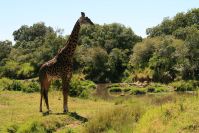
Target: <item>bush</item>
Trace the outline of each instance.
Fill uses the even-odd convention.
[[[163,87],[157,87],[155,90],[156,93],[161,92],[166,92],[167,90],[167,88],[166,88],[162,86]]]
[[[135,87],[131,88],[132,94],[137,95],[141,95],[146,94],[146,88],[133,88]]]
[[[82,79],[80,76],[81,75],[74,75],[72,79],[71,78],[69,93],[70,96],[78,96],[82,98],[88,98],[91,90],[92,89],[96,88],[96,86],[94,82]]]
[[[39,92],[40,89],[39,84],[39,83],[35,81],[31,81],[31,82],[24,83],[22,91],[25,92],[30,93],[35,92]]]
[[[17,91],[21,91],[29,93],[34,92],[38,92],[40,90],[39,83],[36,81],[31,80],[33,81],[16,80],[12,80],[7,78],[1,78],[0,81],[0,90],[4,90]]]
[[[11,78],[15,78],[20,79],[29,78],[33,76],[34,71],[34,67],[29,63],[19,63],[15,61],[9,60],[11,61],[7,61],[5,65],[3,67],[2,66],[0,71],[1,75]]]
[[[118,87],[120,87],[120,84],[112,84],[107,87],[107,88]]]
[[[91,89],[92,87],[92,89],[96,89],[96,84],[94,82],[87,80],[88,85],[86,86]],[[89,82],[90,82],[90,83],[89,84]]]
[[[111,87],[109,90],[109,92],[122,92],[122,88],[120,87]]]
[[[54,80],[51,82],[50,89],[55,90],[62,90],[62,81],[60,80]]]
[[[186,81],[182,80],[180,81],[176,81],[178,82],[171,83],[171,87],[172,85],[175,89],[175,91],[195,91],[199,85],[199,82],[197,81],[192,80]]]
[[[13,80],[6,78],[1,78],[0,81],[0,90],[20,91],[27,92],[27,93],[38,92],[40,91],[40,86],[38,82],[34,80]],[[88,98],[90,93],[91,89],[95,89],[96,88],[96,84],[94,82],[86,80],[80,78],[80,76],[76,75],[74,75],[70,83],[69,95],[72,96],[78,96],[84,98]],[[53,81],[51,87],[52,89],[59,88],[57,89],[61,88],[61,80],[56,80],[58,81]]]
[[[162,84],[158,83],[151,83],[147,88],[147,92],[149,92],[153,93],[154,92],[155,93],[164,92],[168,91],[168,87]]]
[[[8,90],[19,91],[23,90],[23,86],[24,87],[21,82],[14,80],[12,83],[12,85],[11,83],[9,87],[8,85]]]
[[[85,89],[80,93],[79,97],[84,98],[88,98],[89,96],[89,91]]]
[[[136,95],[141,95],[146,94],[146,90],[143,88],[142,89],[138,89],[133,91],[133,94]]]
[[[13,82],[13,80],[6,78],[1,78],[0,81],[0,90],[8,90],[8,88]]]
[[[125,92],[129,92],[131,90],[128,86],[127,88],[124,88],[123,91]]]
[[[155,92],[155,88],[151,87],[148,87],[147,90],[147,92]]]

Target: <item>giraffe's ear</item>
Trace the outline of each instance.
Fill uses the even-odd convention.
[[[81,12],[81,16],[84,17],[85,17],[85,13],[83,12]]]

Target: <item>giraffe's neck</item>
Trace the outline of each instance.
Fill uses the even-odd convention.
[[[60,55],[66,56],[63,58],[72,58],[73,56],[77,45],[80,28],[80,25],[78,21],[77,21],[74,27],[68,40],[66,43],[66,46],[62,49],[61,53],[64,53]]]
[[[78,37],[80,29],[80,25],[78,21],[77,20],[76,24],[75,24],[70,36],[68,40],[66,46],[67,44],[67,48],[68,48],[72,45],[75,44],[76,46],[78,39]]]

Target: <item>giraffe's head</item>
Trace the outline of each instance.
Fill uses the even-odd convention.
[[[94,24],[88,17],[86,17],[84,12],[81,12],[81,16],[78,21],[79,21],[80,25],[85,24],[95,25]]]

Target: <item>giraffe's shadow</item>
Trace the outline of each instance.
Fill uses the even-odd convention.
[[[69,115],[71,117],[75,118],[75,119],[80,121],[82,122],[86,122],[89,120],[87,118],[80,115],[75,112],[61,113],[54,113],[50,111],[50,113],[48,110],[47,112],[43,112],[43,116],[54,115]]]

